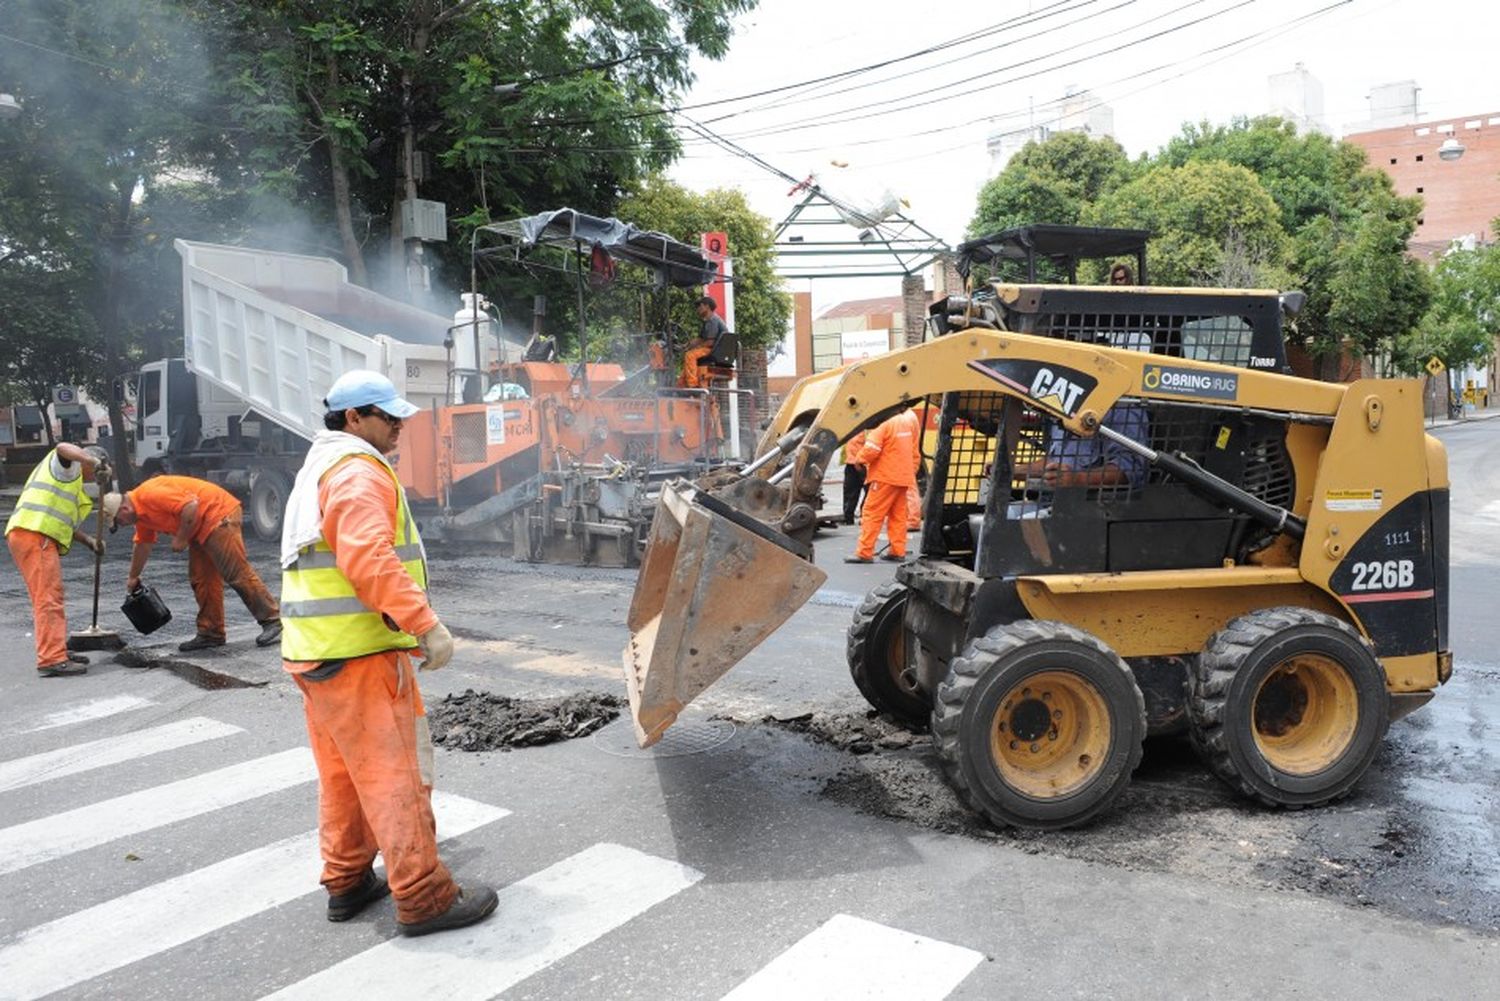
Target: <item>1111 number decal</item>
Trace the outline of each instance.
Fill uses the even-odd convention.
[[[1409,559],[1391,560],[1373,560],[1354,563],[1350,591],[1375,591],[1405,589],[1413,586],[1415,570],[1414,561]]]

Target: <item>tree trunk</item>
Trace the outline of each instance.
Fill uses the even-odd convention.
[[[368,288],[369,280],[361,245],[356,237],[353,226],[348,168],[343,151],[330,133],[325,140],[328,146],[335,217],[344,253],[354,282]],[[331,51],[326,57],[327,91],[324,105],[334,101],[338,88],[338,67],[334,56]]]

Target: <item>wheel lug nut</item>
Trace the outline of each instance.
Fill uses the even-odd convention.
[[[1051,741],[1057,740],[1058,736],[1058,731],[1055,729],[1050,730],[1047,738]]]
[[[1042,696],[1043,701],[1050,701],[1051,697],[1050,692],[1043,691]]]
[[[1062,718],[1062,711],[1055,709],[1052,714],[1052,718],[1059,720]]]
[[[1031,743],[1030,748],[1031,752],[1035,753],[1039,751],[1039,744],[1035,743]]]
[[[1031,689],[1029,688],[1023,688],[1022,695],[1024,697],[1028,697],[1031,693]]]
[[[1015,750],[1019,747],[1018,742],[1014,740],[1012,740],[1009,745],[1010,749]]]
[[[1007,723],[1001,722],[998,726],[999,732],[1006,732],[1007,728]]]

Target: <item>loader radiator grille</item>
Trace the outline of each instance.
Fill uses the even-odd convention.
[[[457,413],[452,416],[453,452],[455,464],[472,464],[485,462],[487,455],[487,438],[486,415],[483,411],[478,413]]]
[[[1214,316],[1200,317],[1153,314],[1091,313],[1058,313],[1036,317],[1035,332],[1048,336],[1090,344],[1099,344],[1247,368],[1252,356],[1253,328],[1249,321],[1237,316]]]

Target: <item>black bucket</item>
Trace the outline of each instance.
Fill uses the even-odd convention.
[[[154,588],[149,585],[142,584],[128,593],[121,610],[134,627],[142,634],[150,634],[169,622],[172,616],[170,611]]]

